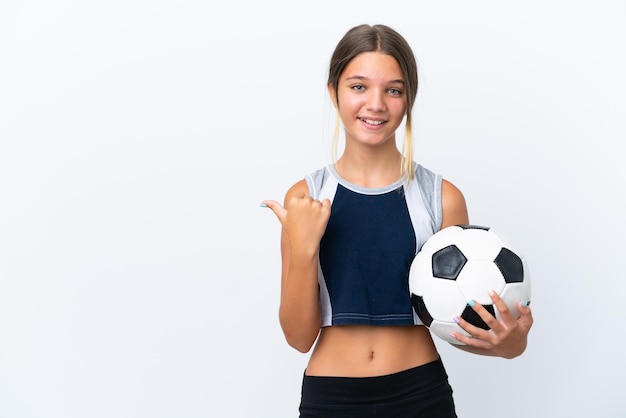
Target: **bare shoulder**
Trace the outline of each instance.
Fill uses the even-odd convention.
[[[452,183],[444,179],[442,183],[442,229],[448,226],[463,224],[469,224],[469,219],[465,198],[462,192]]]

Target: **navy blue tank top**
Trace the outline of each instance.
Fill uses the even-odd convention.
[[[382,325],[412,325],[421,324],[412,307],[408,284],[409,268],[417,252],[428,238],[441,228],[441,177],[416,164],[415,178],[409,182],[401,180],[383,188],[364,188],[350,183],[338,175],[333,166],[329,165],[306,178],[311,196],[317,199],[329,198],[331,202],[331,215],[324,235],[320,243],[318,277],[322,311],[322,326],[353,324]]]

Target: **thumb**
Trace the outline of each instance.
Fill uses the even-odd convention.
[[[272,210],[280,222],[282,224],[283,224],[287,214],[287,210],[278,202],[274,200],[266,200],[261,203],[260,207],[266,207]]]

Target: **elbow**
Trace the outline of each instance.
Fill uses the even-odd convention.
[[[288,345],[302,353],[306,353],[310,351],[318,336],[320,329],[320,323],[316,321],[315,325],[312,321],[301,323],[295,323],[285,320],[285,318],[281,318],[281,327],[285,338]]]
[[[283,330],[285,338],[287,342],[291,347],[295,349],[301,353],[305,353],[309,352],[313,345],[317,337],[317,333],[313,334],[314,333],[299,334],[301,333],[293,333]]]
[[[279,312],[279,320],[283,333],[288,345],[300,352],[305,353],[309,352],[318,337],[321,327],[321,318],[317,315],[304,318],[296,318],[281,309]]]
[[[312,343],[309,343],[305,341],[295,341],[297,340],[287,338],[287,341],[290,346],[295,349],[299,352],[304,354],[309,352],[312,346]]]

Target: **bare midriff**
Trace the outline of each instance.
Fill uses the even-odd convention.
[[[353,325],[323,327],[306,369],[306,375],[315,376],[366,377],[387,375],[422,365],[438,359],[438,353],[428,330],[423,326],[400,326],[396,327]]]

